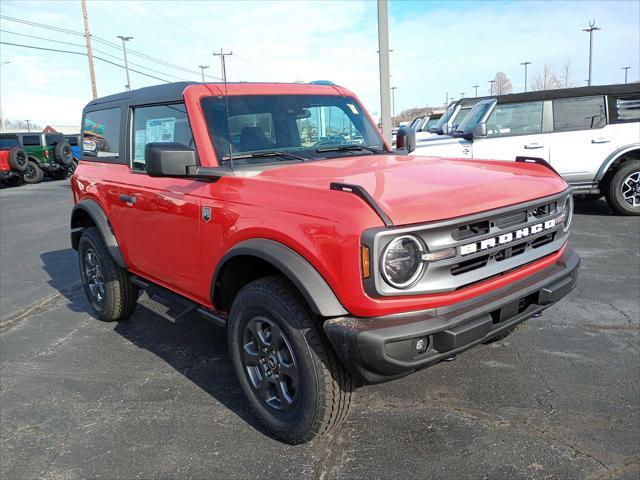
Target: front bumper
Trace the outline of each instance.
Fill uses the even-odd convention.
[[[580,258],[573,249],[567,248],[554,264],[528,277],[480,297],[453,305],[420,312],[374,318],[340,317],[324,322],[324,329],[333,347],[343,362],[352,372],[361,375],[368,383],[377,383],[400,377],[443,360],[469,348],[486,341],[549,307],[571,292],[577,283]],[[417,354],[416,343],[421,339],[429,345],[425,353]]]

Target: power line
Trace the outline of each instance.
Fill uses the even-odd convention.
[[[80,48],[85,48],[84,46],[79,44],[57,40],[45,37],[30,35],[14,32],[2,29],[0,29],[0,32],[6,33],[23,37],[35,39],[66,45],[72,46]],[[153,69],[147,66],[136,63],[129,61],[129,64],[142,68],[151,72],[171,77],[178,80],[185,80],[185,77],[178,77],[172,74]],[[121,56],[114,55],[110,53],[101,50],[95,49],[92,50],[103,55],[114,58],[120,60]]]
[[[78,32],[71,30],[38,23],[7,16],[3,15],[0,15],[0,19],[11,21],[58,32],[84,37],[84,33]],[[155,58],[137,51],[128,49],[127,52],[132,55],[134,55],[149,61],[157,63],[170,68],[183,71],[195,75],[200,76],[200,72],[193,70]],[[103,39],[92,34],[91,37],[94,41],[118,50],[121,51],[122,47],[116,43]],[[217,80],[221,80],[219,77],[211,76],[209,77]]]
[[[32,49],[48,51],[71,54],[85,56],[87,56],[87,53],[56,49],[20,44],[12,43],[10,42],[0,41],[0,44]],[[145,73],[140,71],[136,70],[130,68],[129,70],[138,74],[158,80],[168,83],[171,83],[171,81],[151,75]],[[97,56],[94,56],[94,58],[103,62],[116,66],[125,70],[124,66]]]

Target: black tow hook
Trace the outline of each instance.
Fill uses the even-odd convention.
[[[447,357],[443,359],[443,361],[450,362],[456,360],[457,356],[458,355],[454,354],[452,355]]]

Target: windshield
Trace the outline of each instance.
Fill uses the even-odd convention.
[[[426,123],[426,125],[422,127],[422,130],[428,130],[434,128],[437,124],[440,119],[441,118],[430,118]]]
[[[453,118],[452,123],[452,131],[458,129],[458,127],[471,111],[471,107],[470,106],[468,107],[464,107],[460,109],[455,117]]]
[[[484,101],[476,104],[466,116],[456,129],[456,131],[461,132],[470,132],[483,117],[486,113],[492,106],[494,102],[492,99],[488,101]]]
[[[252,95],[248,96],[207,97],[201,101],[209,132],[218,157],[224,163],[233,157],[235,165],[297,160],[306,160],[358,155],[368,155],[385,150],[382,137],[353,97],[306,95]],[[227,101],[229,110],[227,114]]]
[[[446,124],[453,114],[455,110],[455,105],[451,106],[447,110],[440,118],[435,124],[432,128],[435,130],[440,130],[444,129],[442,127]]]

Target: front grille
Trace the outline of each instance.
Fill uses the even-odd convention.
[[[427,262],[424,275],[410,288],[401,291],[388,285],[376,275],[376,293],[385,296],[408,295],[454,291],[507,273],[556,252],[565,243],[568,233],[563,231],[561,225],[554,222],[561,216],[566,194],[556,196],[471,217],[458,222],[448,221],[403,229],[403,233],[420,236],[429,253],[455,250],[455,256],[443,256],[441,260]],[[377,234],[374,254],[379,256],[391,239],[398,234],[392,230],[385,230]]]

